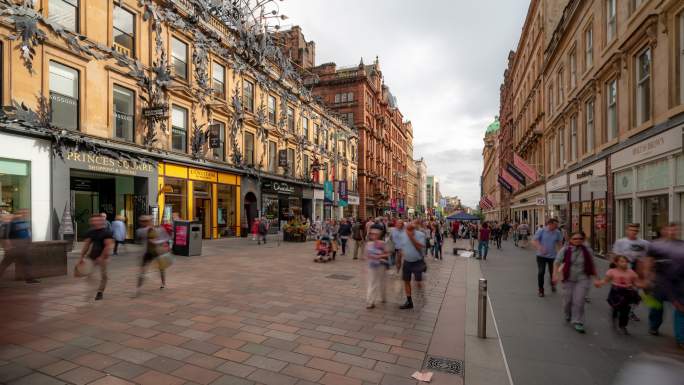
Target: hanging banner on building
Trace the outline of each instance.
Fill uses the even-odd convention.
[[[398,206],[398,212],[400,213],[404,213],[405,209],[405,204],[404,199],[399,199]]]
[[[525,186],[526,184],[526,179],[525,175],[513,165],[511,163],[507,163],[506,170],[512,177],[522,185]]]
[[[332,206],[333,204],[333,197],[334,193],[333,189],[333,185],[331,181],[325,181],[324,184],[324,206]]]
[[[512,185],[507,182],[500,174],[497,179],[498,183],[506,190],[510,193],[513,193],[513,189]]]
[[[392,198],[391,201],[391,206],[390,206],[392,210],[396,210],[397,206],[397,202],[396,198]]]
[[[501,175],[508,183],[514,190],[518,190],[520,187],[520,183],[513,177],[509,174],[507,170],[502,170]]]
[[[532,183],[538,181],[537,171],[522,158],[514,153],[513,165]]]
[[[338,185],[339,199],[338,203],[340,207],[346,207],[348,204],[348,198],[347,181],[345,180],[340,180]]]

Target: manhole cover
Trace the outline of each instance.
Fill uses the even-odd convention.
[[[327,278],[339,280],[350,280],[354,277],[352,276],[341,274],[333,274],[326,277]]]
[[[456,375],[463,376],[464,374],[464,362],[461,360],[457,360],[441,357],[431,356],[427,356],[425,362],[423,366],[424,368]]]

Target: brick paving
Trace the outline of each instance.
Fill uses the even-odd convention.
[[[169,271],[167,288],[160,291],[158,274],[150,272],[140,297],[133,298],[136,269],[135,246],[111,263],[109,286],[102,301],[93,301],[98,278],[78,279],[71,277],[50,278],[37,285],[0,281],[0,384],[188,385],[193,384],[215,385],[228,384],[246,385],[317,384],[333,385],[418,384],[409,375],[420,369],[430,342],[455,259],[448,255],[443,262],[430,261],[425,290],[414,295],[417,308],[410,311],[398,310],[403,298],[401,282],[392,274],[388,281],[388,303],[371,310],[365,310],[365,263],[341,255],[335,263],[313,264],[313,243],[258,246],[242,239],[205,242],[204,256],[190,258],[180,257]]]

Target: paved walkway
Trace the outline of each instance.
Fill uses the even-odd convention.
[[[667,321],[661,330],[663,337],[654,337],[647,334],[647,313],[644,305],[637,312],[643,321],[630,323],[631,337],[618,334],[611,328],[610,309],[606,301],[608,288],[592,289],[590,293],[591,303],[587,305],[587,335],[580,335],[564,322],[561,310],[561,293],[551,294],[544,298],[537,298],[536,263],[531,247],[527,250],[517,248],[509,241],[503,243],[502,250],[491,249],[488,259],[480,264],[483,272],[488,281],[490,297],[513,380],[516,385],[610,385],[615,375],[625,362],[644,352],[668,355],[684,360],[684,354],[676,349],[672,336],[671,311],[666,314]],[[607,263],[602,260],[597,263],[602,273],[607,267]]]
[[[416,384],[409,376],[422,367],[427,351],[446,332],[461,339],[456,349],[463,349],[463,324],[439,327],[438,316],[445,306],[444,295],[466,285],[464,277],[453,279],[452,271],[463,271],[464,261],[451,255],[441,262],[429,261],[428,281],[424,290],[415,295],[416,310],[400,311],[397,306],[404,300],[401,283],[394,275],[389,278],[388,303],[370,311],[364,309],[365,263],[341,256],[335,263],[315,264],[312,243],[257,246],[243,239],[207,242],[203,257],[178,258],[168,275],[168,288],[160,290],[157,274],[149,274],[141,296],[133,299],[136,269],[135,248],[114,259],[104,300],[94,302],[97,279],[50,278],[37,285],[0,280],[0,383],[15,385],[70,384],[120,385],[261,384],[266,385],[347,384],[354,385],[377,384],[391,385]],[[463,315],[464,309],[452,305],[453,309]]]

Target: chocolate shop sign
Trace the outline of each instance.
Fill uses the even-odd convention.
[[[263,189],[276,192],[282,194],[286,194],[290,195],[295,193],[295,186],[284,182],[270,181],[266,181],[263,185]]]
[[[64,158],[71,168],[85,169],[90,171],[125,175],[149,177],[156,172],[156,166],[152,163],[148,163],[131,160],[120,159],[115,159],[107,156],[86,152],[69,151]]]

